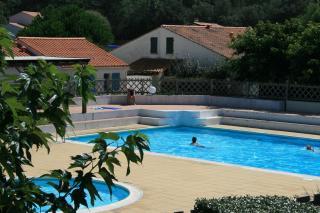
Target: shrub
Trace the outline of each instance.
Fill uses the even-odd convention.
[[[256,197],[248,196],[244,196],[240,197],[227,197],[208,199],[197,199],[194,208],[192,212],[197,213],[270,213],[268,212],[287,213],[291,212],[300,213],[306,213],[304,212],[313,213],[320,212],[320,208],[316,207],[311,204],[307,204],[299,203],[287,197],[277,196],[260,196]]]
[[[173,64],[170,75],[174,75],[179,78],[197,78],[218,79],[229,79],[234,77],[230,74],[234,74],[230,72],[229,73],[230,68],[228,63],[224,62],[217,62],[216,64],[212,65],[205,65],[201,63],[197,60],[188,58],[184,60],[178,61],[177,62]]]

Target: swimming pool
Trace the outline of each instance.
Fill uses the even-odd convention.
[[[281,136],[247,132],[200,127],[168,127],[142,130],[140,132],[147,134],[150,139],[150,144],[152,152],[205,160],[239,165],[280,171],[307,175],[320,176],[320,145],[319,140]],[[87,135],[86,136],[74,137],[68,139],[70,140],[86,143],[98,135]],[[190,146],[192,136],[197,137],[199,143],[206,148]],[[315,152],[307,151],[306,148],[307,144],[315,147]],[[119,134],[124,137],[133,132],[120,132]]]
[[[125,187],[118,185],[114,185],[112,188],[112,197],[110,197],[110,194],[108,189],[105,183],[101,181],[96,180],[93,182],[102,199],[101,201],[99,198],[96,199],[94,208],[105,206],[112,204],[114,204],[127,198],[130,194],[129,189],[128,191]],[[56,179],[46,178],[38,178],[34,180],[35,184],[41,187],[41,190],[48,193],[53,193],[56,195],[58,195],[57,191],[50,185],[49,186],[48,182],[52,182],[58,184],[58,182]],[[90,201],[90,195],[86,196],[86,200],[89,208],[93,208]],[[50,208],[47,206],[36,209],[40,212],[45,212]],[[71,203],[71,196],[67,197],[68,202]],[[84,210],[87,209],[84,205],[79,208]]]

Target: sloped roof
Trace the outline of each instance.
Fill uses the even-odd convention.
[[[41,13],[40,12],[26,11],[21,11],[21,13],[23,13],[33,17],[40,16],[41,16]]]
[[[28,51],[23,48],[19,47],[15,45],[12,49],[13,55],[16,56],[32,56],[32,54]]]
[[[225,57],[230,58],[233,56],[234,51],[229,46],[233,38],[237,37],[238,35],[242,34],[246,31],[246,27],[226,27],[215,24],[210,25],[207,23],[203,23],[207,26],[199,25],[162,25],[161,27],[179,35],[200,45]]]
[[[12,22],[10,22],[9,25],[11,25],[15,27],[20,29],[21,30],[25,28],[25,26],[18,23]]]
[[[90,42],[85,38],[80,37],[78,38],[73,38],[39,37],[17,37],[17,43],[27,48],[32,54],[40,56],[65,57],[91,58],[89,64],[90,64],[96,67],[125,67],[129,65],[115,56]]]
[[[200,26],[206,26],[219,27],[223,27],[223,26],[216,23],[212,23],[204,22],[195,21],[194,24]]]

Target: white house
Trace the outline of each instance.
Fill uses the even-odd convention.
[[[31,56],[27,55],[23,56],[22,55],[18,56],[14,56],[14,57],[9,56],[5,56],[6,65],[5,74],[10,75],[19,75],[19,73],[29,65],[32,64],[38,63],[39,59],[55,65],[61,70],[71,66],[75,64],[86,65],[89,63],[90,59],[88,58],[77,58],[61,57],[57,57],[35,56]],[[0,80],[6,76],[1,73],[0,76]],[[13,48],[15,49],[14,52],[17,48]]]
[[[13,50],[15,56],[43,56],[48,57],[71,58],[86,58],[90,59],[89,64],[95,67],[97,71],[96,79],[111,80],[126,79],[127,75],[127,72],[129,68],[128,64],[92,43],[82,37],[78,38],[67,38],[45,37],[18,37],[16,40],[16,45]],[[74,71],[69,67],[64,67],[63,70],[71,73]]]
[[[24,11],[22,11],[18,13],[9,17],[9,22],[5,27],[10,33],[13,37],[17,35],[19,31],[20,31],[31,24],[34,19],[38,16],[40,16],[42,15],[38,12]]]
[[[234,52],[229,46],[232,39],[245,32],[246,28],[242,27],[227,27],[211,23],[203,23],[197,22],[193,25],[163,25],[156,29],[131,41],[112,51],[112,54],[118,57],[130,65],[131,70],[143,69],[147,71],[153,71],[157,70],[158,72],[165,71],[172,60],[191,59],[197,60],[203,66],[213,65],[227,58],[231,58]],[[162,70],[159,68],[163,66]]]

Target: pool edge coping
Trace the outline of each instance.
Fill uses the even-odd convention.
[[[107,205],[96,207],[91,208],[87,209],[83,209],[76,211],[79,213],[88,213],[88,212],[92,213],[96,213],[105,211],[109,211],[121,208],[126,207],[135,203],[141,200],[143,196],[143,191],[137,187],[127,183],[117,182],[116,181],[115,185],[118,185],[124,188],[129,191],[129,196],[124,199],[114,203]],[[99,178],[95,178],[94,180],[104,182],[103,180]]]
[[[260,168],[241,165],[221,162],[198,159],[188,157],[176,156],[167,154],[152,152],[145,152],[145,154],[150,155],[170,158],[190,161],[207,164],[224,166],[233,167],[256,171],[289,176],[297,177],[307,181],[320,180],[320,176],[316,176],[296,173],[290,172],[281,171],[269,169]],[[254,134],[263,134],[271,136],[278,136],[288,138],[293,138],[313,140],[320,140],[320,139],[316,139],[308,137],[303,137],[272,133],[265,133],[259,132],[252,130],[240,130],[225,128],[217,126],[218,127],[210,126],[199,126],[209,129],[225,130],[229,131],[242,132]],[[162,126],[152,126],[144,128],[132,129],[125,130],[111,131],[117,133],[132,131],[136,131],[153,129],[175,127],[173,126],[166,125]],[[94,146],[91,144],[89,144],[72,140],[67,140],[66,138],[65,142],[70,143],[79,144],[77,145]],[[75,137],[79,137],[89,135],[94,135],[99,133],[93,133],[91,134],[84,134]]]
[[[176,156],[167,154],[152,152],[145,152],[146,155],[149,155],[163,157],[174,159],[184,160],[205,164],[209,164],[213,165],[233,167],[262,172],[267,173],[283,175],[296,177],[307,181],[320,180],[320,176],[306,175],[297,173],[281,171],[276,170],[259,168],[255,167],[246,166],[235,164],[221,162],[198,159],[188,157]],[[69,140],[66,140],[66,143],[71,143],[79,145],[89,146],[93,146],[93,144],[86,144],[86,143]]]

